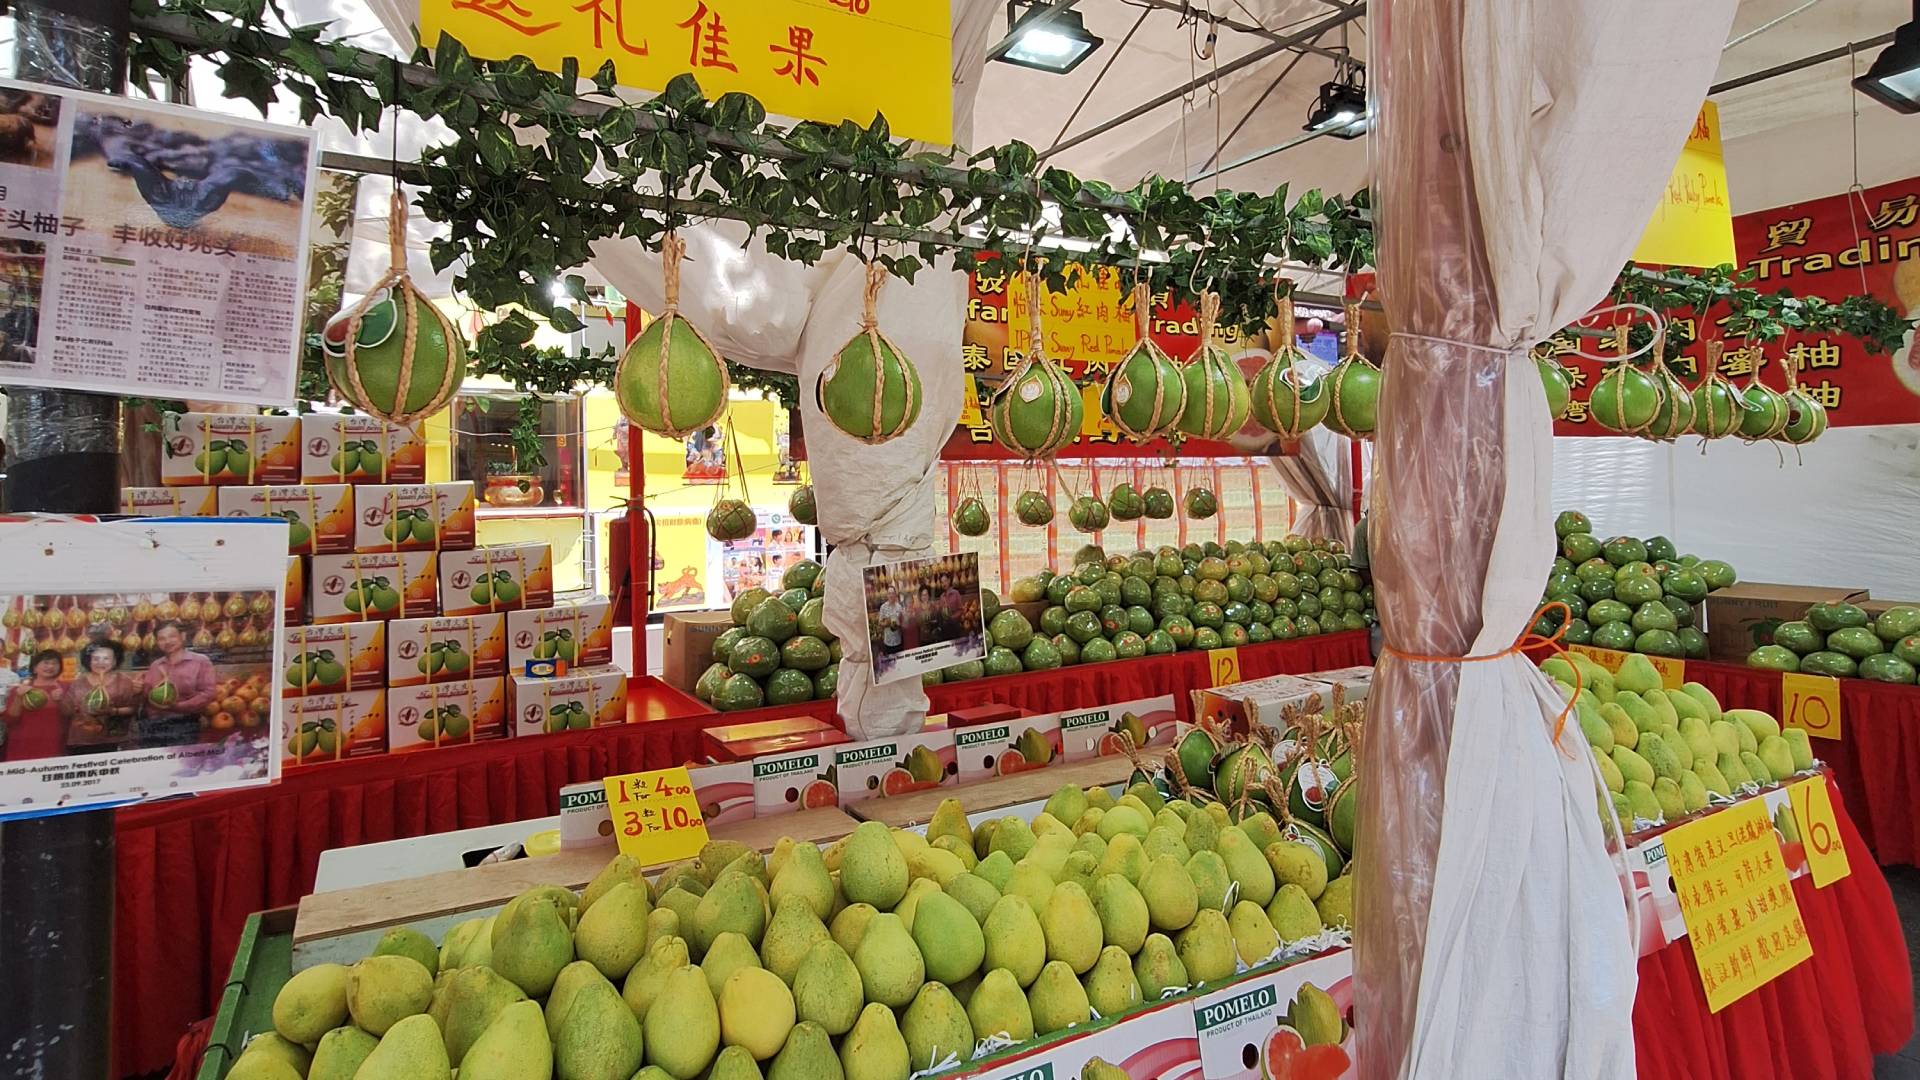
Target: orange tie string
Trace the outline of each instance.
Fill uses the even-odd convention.
[[[1458,657],[1426,655],[1407,652],[1386,644],[1382,646],[1383,652],[1403,660],[1430,663],[1466,663],[1495,661],[1542,646],[1552,647],[1555,656],[1569,652],[1560,643],[1572,618],[1570,606],[1558,600],[1545,603],[1536,612],[1532,623],[1536,623],[1551,610],[1558,608],[1564,614],[1561,622],[1551,635],[1544,636],[1533,633],[1530,628],[1522,633],[1511,647],[1495,654]],[[1576,664],[1573,668],[1575,678],[1574,695],[1568,699],[1554,721],[1553,740],[1557,746],[1568,717],[1573,713],[1582,682],[1579,668]]]

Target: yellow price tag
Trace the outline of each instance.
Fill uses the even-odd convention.
[[[1567,646],[1570,651],[1583,655],[1610,673],[1617,673],[1627,654],[1618,651],[1578,644]]]
[[[1663,689],[1670,690],[1679,690],[1686,681],[1686,663],[1683,659],[1655,656],[1647,657],[1661,677]]]
[[[1782,721],[1785,726],[1801,728],[1811,737],[1840,741],[1842,737],[1842,712],[1839,681],[1834,677],[1785,671],[1782,675]]]
[[[1663,689],[1674,690],[1683,686],[1686,680],[1686,665],[1684,660],[1643,654],[1660,676]],[[1596,663],[1611,674],[1616,674],[1631,654],[1621,651],[1576,644],[1567,646],[1568,651],[1579,653]]]
[[[986,423],[980,403],[980,399],[976,376],[967,373],[964,377],[964,387],[962,409],[957,425],[964,427],[977,427]]]
[[[1663,835],[1669,869],[1709,1009],[1715,1013],[1813,955],[1783,854],[1763,798],[1751,798],[1676,826]]]
[[[1796,824],[1809,868],[1816,886],[1821,888],[1850,874],[1850,866],[1843,839],[1838,828],[1825,778],[1815,777],[1793,785],[1788,792]]]
[[[1237,648],[1222,648],[1208,651],[1208,658],[1211,686],[1217,687],[1242,681],[1239,657]]]
[[[620,851],[646,866],[670,863],[694,856],[709,842],[707,828],[686,767],[665,769],[604,778],[608,810]]]

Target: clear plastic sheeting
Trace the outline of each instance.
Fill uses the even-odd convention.
[[[1543,390],[1525,349],[1600,301],[1649,217],[1711,79],[1736,1],[1583,3],[1578,0],[1392,0],[1376,8],[1371,73],[1378,117],[1372,141],[1381,291],[1392,327],[1378,427],[1369,550],[1387,646],[1370,699],[1360,810],[1356,936],[1358,1064],[1362,1077],[1631,1077],[1635,946],[1596,808],[1598,781],[1574,726],[1564,751],[1552,742],[1559,698],[1512,645],[1529,624],[1551,557],[1552,441]]]
[[[1877,599],[1920,599],[1920,559],[1915,559],[1913,538],[1920,533],[1920,425],[1831,428],[1815,442],[1801,447],[1723,439],[1706,444],[1691,436],[1670,445],[1626,438],[1561,437],[1554,441],[1554,509],[1578,508],[1586,512],[1602,535],[1669,536],[1683,551],[1731,562],[1743,580],[1868,588]]]

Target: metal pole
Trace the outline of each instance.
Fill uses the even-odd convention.
[[[109,1080],[112,1074],[112,973],[115,876],[113,811],[95,810],[0,824],[0,972],[0,1075],[65,1080]],[[121,420],[118,397],[12,387],[8,392],[6,506],[9,511],[108,513],[116,512]],[[128,0],[19,0],[11,6],[15,22],[15,71],[21,79],[108,93],[122,93],[130,12]]]

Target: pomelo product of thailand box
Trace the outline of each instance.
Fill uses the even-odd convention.
[[[511,734],[504,679],[495,678],[394,688],[388,690],[389,752],[400,753],[507,738]]]
[[[1172,745],[1176,718],[1173,695],[1161,695],[1156,697],[1117,703],[1090,709],[1064,711],[1058,714],[1062,750],[1067,761],[1077,761],[1134,750]]]
[[[502,614],[393,620],[387,628],[387,666],[389,686],[400,686],[501,677],[506,674],[505,620]]]
[[[899,796],[932,789],[956,781],[953,732],[939,729],[834,746],[835,783],[842,807],[869,798]]]
[[[281,632],[281,673],[278,682],[280,696],[288,698],[385,688],[388,674],[387,622],[284,627]]]
[[[420,423],[396,425],[366,414],[341,415],[312,413],[302,417],[301,479],[308,483],[388,484],[422,484],[426,478],[426,441]]]
[[[1261,1080],[1275,1076],[1305,1075],[1340,1080],[1354,1075],[1353,950],[1343,947],[1291,963],[1262,964],[1222,986],[1191,999],[1201,1064],[1198,1072],[1211,1080]]]
[[[689,774],[705,823],[711,825],[750,819],[755,816],[753,767],[751,762],[742,761],[689,767]]]
[[[602,667],[612,663],[613,607],[606,599],[546,608],[506,612],[508,665],[514,673],[522,673],[528,660],[561,660],[570,668]]]
[[[470,482],[402,485],[386,484],[360,485],[356,490],[356,522],[351,549],[363,552],[470,549],[475,545],[475,488]]]
[[[282,602],[283,625],[297,625],[307,622],[307,560],[299,556],[289,556],[283,585]]]
[[[440,553],[439,581],[442,614],[453,615],[552,607],[553,600],[551,545],[544,543],[522,543]]]
[[[758,756],[752,759],[755,817],[762,817],[805,809],[833,807],[838,804],[834,748],[822,746],[786,752]]]
[[[279,487],[249,486],[219,488],[217,499],[219,516],[282,519],[289,523],[289,553],[297,555],[346,553],[353,550],[354,534],[355,489],[346,485],[292,485]]]
[[[535,678],[516,674],[509,678],[516,736],[533,735],[624,724],[627,719],[627,675],[618,669],[609,668],[595,671],[583,671],[557,678]]]
[[[386,753],[389,732],[385,690],[376,688],[346,692],[316,694],[287,700],[283,703],[286,740],[283,750],[283,769]]]
[[[311,622],[316,624],[427,617],[436,613],[436,553],[425,551],[311,556]]]
[[[221,489],[211,486],[162,486],[158,487],[126,487],[121,489],[121,513],[145,517],[211,517],[220,515],[217,494]]]
[[[1014,720],[992,722],[951,728],[959,780],[964,783],[1048,766],[1061,757],[1059,716],[1049,713],[1021,717]]]
[[[185,413],[166,413],[162,419],[161,483],[167,486],[289,485],[299,483],[301,420],[296,416],[273,416],[251,413]]]

